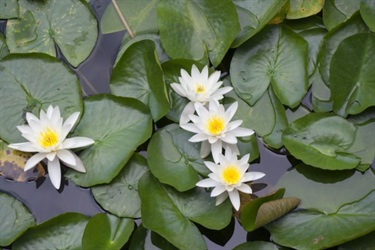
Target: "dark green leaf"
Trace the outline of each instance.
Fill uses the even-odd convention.
[[[319,113],[311,113],[291,123],[288,128],[284,131],[282,139],[285,146],[293,156],[312,166],[324,169],[332,170],[341,169],[351,169],[356,167],[360,161],[359,158],[351,154],[346,150],[353,144],[356,129],[355,126],[343,118],[329,114]]]
[[[5,38],[4,37],[2,33],[0,33],[0,60],[4,57],[9,54],[9,50],[6,44]]]
[[[81,90],[79,82],[76,76],[65,64],[58,60],[49,56],[41,54],[30,54],[28,55],[9,55],[0,62],[0,125],[0,137],[7,142],[12,143],[26,141],[16,127],[25,123],[25,116],[26,112],[31,112],[38,116],[41,109],[46,110],[50,105],[59,107],[64,120],[73,113],[77,111],[82,113],[82,107]]]
[[[232,249],[235,250],[247,250],[251,249],[262,250],[279,250],[279,248],[274,244],[270,242],[256,241],[251,241],[253,242],[249,242],[243,243]]]
[[[169,242],[164,238],[155,232],[152,231],[151,234],[151,240],[152,244],[156,246],[160,249],[167,250],[178,250],[178,248],[177,248]]]
[[[361,0],[360,5],[360,13],[364,21],[373,33],[374,31],[375,33],[375,18],[374,20],[375,12],[375,1],[369,0]]]
[[[284,104],[291,107],[296,107],[307,91],[308,82],[307,75],[308,45],[306,41],[286,26],[268,26],[259,33],[236,50],[231,65],[230,73],[233,86],[238,95],[252,106],[257,102],[271,84],[276,95],[280,100]]]
[[[51,249],[82,249],[81,241],[86,225],[89,220],[86,216],[78,213],[65,213],[51,219],[31,228],[19,238],[15,242],[12,246],[12,249]]]
[[[324,3],[325,0],[317,0],[313,1],[309,0],[290,0],[289,3],[289,10],[286,17],[288,19],[297,19],[306,17],[311,16],[320,12],[323,7]]]
[[[371,250],[375,245],[375,231],[372,232],[366,235],[355,239],[351,241],[347,242],[343,244],[338,247],[338,250],[351,250],[356,249]]]
[[[114,69],[113,70],[110,81],[110,88],[112,93],[118,96],[131,97],[139,100],[148,105],[151,111],[154,121],[156,121],[163,117],[169,110],[169,104],[167,96],[166,89],[163,77],[163,73],[160,65],[155,55],[155,44],[149,40],[144,40],[133,44],[126,50]]]
[[[25,206],[19,201],[13,197],[9,195],[4,193],[0,193],[0,219],[1,223],[0,230],[1,228],[0,238],[0,246],[9,246],[12,242],[29,228],[35,225],[35,220],[33,216]]]
[[[143,224],[140,224],[135,230],[133,235],[132,235],[130,244],[129,249],[130,250],[144,250],[145,248],[145,243],[147,235],[148,230],[143,227]]]
[[[375,61],[373,60],[375,57],[375,35],[370,33],[363,33],[354,35],[343,40],[332,57],[330,69],[330,86],[332,94],[333,106],[333,110],[338,114],[345,117],[349,114],[357,114],[363,111],[367,108],[375,105],[375,100],[374,96],[375,92]]]
[[[350,18],[359,8],[359,5],[360,1],[334,0],[325,0],[323,11],[323,20],[325,25],[328,30],[331,30],[340,24],[344,22]]]
[[[17,18],[19,15],[19,8],[18,1],[16,0],[0,0],[0,19],[4,19]]]
[[[141,217],[140,210],[140,201],[138,193],[138,181],[141,177],[148,169],[146,159],[135,153],[118,175],[108,184],[101,185],[92,187],[92,192],[96,201],[107,211],[120,217],[124,217],[137,218]]]
[[[114,250],[120,249],[128,240],[133,231],[134,225],[134,221],[130,219],[124,218],[119,218],[113,215],[107,214],[101,214],[99,213],[91,218],[87,224],[83,234],[82,243],[82,249],[85,250],[97,249]]]
[[[222,60],[240,30],[237,13],[235,6],[231,0],[223,0],[219,1],[213,0],[182,0],[178,1],[162,0],[158,5],[157,11],[158,17],[158,25],[160,32],[160,36],[163,46],[170,57],[175,58],[183,58],[197,60],[204,59],[208,53],[210,59],[214,66],[217,66]]]
[[[120,172],[122,168],[132,155],[136,148],[144,142],[151,136],[152,126],[151,116],[146,106],[139,101],[131,98],[117,97],[110,95],[103,94],[89,97],[85,101],[85,111],[79,124],[74,132],[74,136],[82,136],[91,138],[95,140],[95,144],[83,150],[80,157],[86,168],[87,173],[79,173],[70,169],[65,175],[78,185],[86,187],[104,183],[108,183]]]

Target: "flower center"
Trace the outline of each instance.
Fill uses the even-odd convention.
[[[229,165],[223,170],[222,174],[222,178],[226,184],[231,185],[238,183],[241,177],[240,171],[238,167],[237,166]]]
[[[199,94],[205,91],[205,89],[204,85],[198,84],[196,84],[196,89],[195,90],[197,94]]]
[[[48,128],[42,132],[40,132],[39,140],[39,144],[44,148],[48,148],[57,144],[58,140],[58,136],[56,132],[57,131],[52,130],[49,128]]]
[[[224,120],[220,117],[216,115],[215,115],[208,119],[207,128],[207,130],[213,135],[217,135],[221,133],[223,130],[225,126],[224,125]]]

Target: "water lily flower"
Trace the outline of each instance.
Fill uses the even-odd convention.
[[[211,197],[216,197],[216,205],[218,205],[225,201],[229,197],[234,208],[238,211],[240,207],[240,200],[239,191],[250,194],[252,193],[252,188],[245,182],[248,182],[262,178],[265,174],[261,172],[246,172],[249,167],[248,161],[251,154],[244,155],[239,161],[236,154],[229,149],[229,148],[225,150],[225,156],[221,154],[219,156],[219,164],[214,164],[216,163],[205,161],[205,165],[213,172],[208,175],[209,178],[204,179],[197,182],[196,186],[207,188],[214,187],[211,193]]]
[[[232,90],[232,87],[224,87],[220,88],[223,82],[222,81],[218,81],[220,77],[220,71],[216,71],[209,76],[208,71],[208,66],[205,66],[201,72],[197,69],[196,65],[193,65],[191,71],[191,76],[183,69],[181,69],[181,77],[178,78],[180,83],[173,83],[170,85],[172,89],[180,95],[189,99],[190,101],[186,106],[182,112],[180,118],[180,124],[184,124],[190,121],[189,115],[195,113],[194,103],[200,103],[204,105],[208,102],[212,100],[221,100],[225,94]]]
[[[54,108],[50,105],[47,110],[47,112],[40,110],[40,119],[31,113],[27,112],[26,115],[26,119],[29,125],[21,125],[16,127],[29,142],[17,143],[11,143],[8,147],[21,151],[28,152],[39,152],[33,156],[25,163],[24,172],[32,168],[45,158],[48,160],[48,172],[52,183],[56,189],[59,189],[61,181],[61,172],[59,159],[67,166],[79,172],[86,172],[84,165],[78,156],[69,149],[79,148],[88,146],[94,143],[94,140],[86,137],[80,137],[66,138],[66,137],[78,119],[80,113],[76,112],[69,116],[64,123],[58,106]]]
[[[251,136],[255,132],[250,129],[239,127],[242,123],[242,120],[230,121],[238,108],[238,102],[234,102],[226,111],[223,105],[214,100],[209,102],[209,107],[208,111],[201,103],[195,103],[195,108],[197,115],[192,114],[189,117],[193,123],[181,124],[180,126],[184,129],[191,132],[197,133],[188,140],[192,142],[202,142],[201,149],[201,157],[204,158],[211,152],[215,162],[218,162],[219,156],[222,152],[223,148],[229,147],[232,152],[239,154],[237,146],[237,137]]]

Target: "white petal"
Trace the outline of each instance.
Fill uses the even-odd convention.
[[[213,173],[217,172],[216,169],[218,168],[217,164],[214,163],[209,161],[204,161],[204,163],[209,170],[211,170],[211,172],[215,172]]]
[[[14,149],[25,152],[38,152],[38,148],[35,147],[34,144],[33,144],[29,142],[25,142],[21,143],[13,143],[8,145],[8,147]]]
[[[231,133],[226,133],[225,136],[220,136],[220,139],[225,142],[229,144],[236,144],[237,142],[237,138]]]
[[[209,113],[207,109],[200,103],[195,103],[195,109],[199,117],[208,117]]]
[[[226,191],[225,186],[221,185],[217,185],[212,191],[211,193],[211,197],[215,197],[221,194]]]
[[[60,188],[61,180],[61,172],[59,160],[57,157],[52,161],[48,161],[48,171],[50,179],[53,185],[56,189],[58,189]]]
[[[230,120],[231,120],[236,112],[236,111],[238,107],[238,102],[234,102],[226,111],[226,115],[229,121]]]
[[[52,116],[55,111],[55,110],[52,105],[48,105],[50,106],[47,108],[46,116],[47,116],[50,120]],[[57,112],[60,114],[60,113],[58,106],[55,107],[59,110]],[[59,114],[59,118],[60,116]]]
[[[65,121],[63,125],[61,138],[62,140],[66,138],[67,135],[73,127],[77,121],[79,117],[80,113],[81,112],[76,112],[74,113],[68,117],[66,121]]]
[[[208,66],[206,65],[202,70],[200,74],[201,79],[205,81],[208,79]],[[219,74],[220,76],[220,73]]]
[[[47,154],[46,153],[46,158],[50,161],[52,161],[56,159],[56,152],[51,152]]]
[[[16,127],[18,128],[17,129],[23,134],[33,134],[33,131],[29,125],[20,125]]]
[[[251,194],[252,192],[252,190],[249,185],[242,183],[240,186],[236,187],[236,189],[244,193],[246,193]]]
[[[184,88],[183,88],[181,84],[176,83],[172,83],[171,85],[170,83],[170,86],[175,92],[181,96],[186,97],[186,92]]]
[[[197,133],[201,131],[196,127],[197,126],[191,123],[187,123],[185,124],[180,124],[180,127],[184,129],[185,130],[195,133]]]
[[[254,132],[254,131],[250,129],[239,127],[241,128],[237,128],[231,131],[230,133],[237,137],[240,137],[249,136],[255,133]]]
[[[206,141],[208,138],[209,140],[208,136],[202,133],[201,134],[197,134],[193,136],[188,140],[191,142],[197,142]]]
[[[216,71],[210,75],[208,79],[208,81],[210,84],[211,85],[212,85],[218,82],[218,81],[220,77],[221,73],[220,71]],[[219,85],[219,87],[222,83],[222,82]],[[206,65],[205,69],[207,67]]]
[[[209,143],[212,144],[216,143],[218,140],[218,138],[214,136],[207,136],[206,134]]]
[[[211,147],[209,143],[207,142],[209,141],[203,141],[201,145],[200,154],[201,158],[205,158],[209,155],[211,151]]]
[[[208,187],[215,187],[218,183],[213,180],[209,178],[201,180],[196,183],[196,186],[201,187],[207,188]]]
[[[29,112],[27,112],[26,115],[26,119],[29,125],[30,125],[30,121],[34,120],[32,121],[38,121],[39,123],[39,119],[33,114]]]
[[[229,147],[232,152],[237,155],[241,154],[240,153],[238,148],[237,145],[238,144],[231,144],[223,143],[223,147],[226,146],[224,147]]]
[[[182,112],[180,117],[180,121],[178,122],[181,124],[179,125],[188,123],[190,120],[189,116],[193,114],[194,114],[195,111],[194,102],[189,102],[185,107]]]
[[[65,140],[62,144],[64,149],[68,149],[85,147],[91,145],[95,143],[96,142],[92,139],[87,137],[72,137],[74,138],[69,138],[65,139]]]
[[[250,156],[250,154],[247,154],[243,156],[240,160],[240,165],[247,165],[248,168],[248,163]]]
[[[215,204],[216,206],[219,205],[225,201],[228,197],[228,193],[226,192],[225,192],[220,195],[216,197],[216,202]]]
[[[195,66],[197,65],[192,65],[191,73],[191,77],[199,77],[200,76],[200,72],[199,69]]]
[[[76,165],[76,161],[73,153],[69,150],[64,150],[64,149],[62,150],[58,150],[57,153],[58,158],[62,161],[67,165]]]
[[[41,161],[46,157],[46,153],[38,153],[34,155],[26,162],[26,163],[24,167],[24,171],[26,171],[34,167]]]
[[[223,153],[222,152],[222,143],[219,139],[216,143],[211,144],[211,152],[215,163],[218,163],[219,161],[219,154]]]
[[[69,164],[67,164],[65,165],[79,172],[86,173],[86,170],[84,166],[82,161],[81,160],[76,154],[72,153],[75,159],[76,164],[75,165]]]
[[[240,207],[240,197],[238,192],[235,188],[232,192],[228,192],[229,196],[229,197],[234,208],[238,211]]]
[[[217,99],[213,97],[216,96],[222,96],[227,93],[231,91],[233,88],[231,87],[224,87],[222,88],[221,88],[216,91],[215,92],[212,96],[212,98]]]
[[[227,126],[227,128],[226,126],[227,131],[235,130],[237,128],[241,125],[243,121],[241,120],[237,120],[230,122]]]
[[[265,174],[261,172],[246,172],[242,178],[242,182],[246,182],[256,180],[261,178],[265,176]]]

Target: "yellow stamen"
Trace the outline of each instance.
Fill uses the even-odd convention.
[[[198,84],[196,84],[196,93],[199,94],[205,91],[205,89],[204,85]]]
[[[44,148],[48,148],[57,144],[58,140],[58,136],[56,132],[57,131],[52,130],[49,128],[46,129],[46,130],[40,133],[39,142],[40,145]]]
[[[224,119],[216,115],[215,115],[208,119],[207,128],[207,130],[213,135],[217,135],[221,133],[223,130],[225,126],[224,123]]]
[[[239,168],[237,166],[229,165],[223,170],[222,174],[222,178],[228,185],[232,185],[238,183],[239,179],[240,181],[241,176]]]

